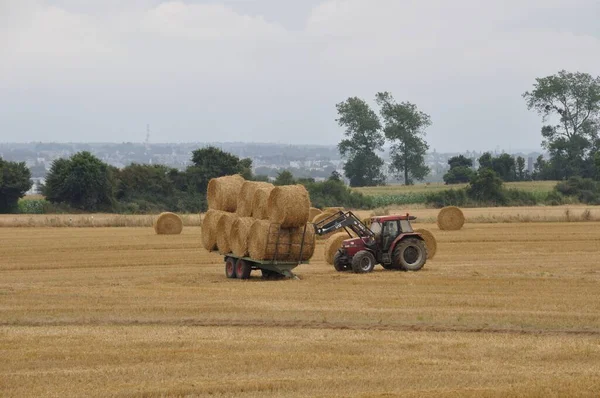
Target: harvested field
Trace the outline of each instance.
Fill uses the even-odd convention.
[[[0,396],[165,396],[318,397],[597,396],[600,387],[600,223],[467,224],[459,231],[439,231],[434,223],[418,225],[435,233],[438,245],[436,257],[417,273],[386,271],[379,267],[371,274],[338,273],[323,261],[323,241],[318,241],[312,262],[295,270],[302,280],[263,281],[255,274],[249,281],[226,280],[221,256],[201,250],[201,228],[187,226],[180,235],[155,235],[151,228],[0,228],[0,385]]]

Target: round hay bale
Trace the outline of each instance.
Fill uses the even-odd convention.
[[[322,212],[320,209],[314,207],[310,207],[309,214],[309,221],[313,221],[315,217],[323,213]]]
[[[330,213],[335,213],[341,211],[345,211],[344,207],[325,207],[324,209],[323,207],[323,212]]]
[[[233,253],[237,256],[244,257],[249,256],[248,249],[248,238],[251,227],[253,223],[257,221],[256,219],[249,217],[238,217],[232,225],[230,235],[230,241],[229,243]]]
[[[213,251],[217,249],[217,236],[216,232],[218,223],[221,217],[223,217],[226,213],[226,212],[210,209],[212,210],[208,210],[204,216],[201,227],[201,238],[202,244],[205,249],[209,251]]]
[[[309,193],[303,185],[297,184],[298,185],[277,186],[270,193],[267,204],[267,213],[271,223],[281,225],[281,228],[293,228],[302,226],[308,222],[310,207],[310,202]]]
[[[209,209],[231,212],[235,212],[237,208],[237,203],[241,188],[245,180],[242,176],[235,174],[237,175],[214,178],[209,181],[207,189],[207,200]]]
[[[163,212],[156,218],[153,224],[154,229],[156,234],[163,235],[176,235],[181,233],[183,228],[183,224],[181,218],[177,214],[169,212]]]
[[[437,249],[437,242],[435,237],[429,230],[423,229],[418,229],[414,232],[420,233],[424,239],[427,250],[428,255],[427,260],[433,259],[436,253]]]
[[[215,233],[217,237],[217,247],[220,254],[226,254],[231,252],[230,242],[231,230],[233,224],[239,217],[234,213],[225,213],[219,220],[217,224]]]
[[[246,181],[242,184],[239,195],[237,199],[237,205],[236,212],[239,217],[251,217],[253,208],[253,199],[255,191],[259,188],[267,188],[269,187],[274,188],[273,184],[267,182],[253,181]]]
[[[290,230],[280,228],[279,224],[273,224],[265,220],[258,220],[251,225],[248,237],[248,251],[251,258],[258,260],[277,260],[284,261],[289,258],[290,248]]]
[[[252,217],[257,219],[264,220],[268,219],[267,206],[269,196],[274,187],[267,187],[263,188],[259,188],[255,190],[254,195],[252,201]]]
[[[438,215],[437,220],[437,224],[440,230],[444,230],[451,231],[459,230],[463,227],[465,220],[463,213],[458,207],[453,206],[449,206],[441,209]]]
[[[289,259],[292,261],[308,261],[314,254],[316,241],[315,240],[316,236],[313,223],[306,223],[306,232],[304,232],[304,226],[295,228],[290,230],[290,241],[291,245]],[[304,234],[304,243],[302,243],[302,238]],[[302,246],[302,255],[300,252]]]
[[[324,256],[327,263],[333,265],[334,257],[337,251],[341,246],[343,241],[347,239],[351,239],[346,232],[339,232],[330,236],[325,243],[324,248]]]

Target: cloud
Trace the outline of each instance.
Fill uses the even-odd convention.
[[[477,1],[473,0],[326,0],[305,11],[308,15],[301,29],[290,30],[271,13],[267,19],[245,2],[243,13],[234,2],[136,0],[132,1],[34,0],[0,1],[0,86],[0,104],[7,104],[16,111],[0,122],[4,131],[18,131],[15,137],[41,138],[39,131],[49,130],[66,139],[121,139],[121,131],[150,121],[166,140],[208,140],[217,135],[224,140],[250,139],[337,143],[342,133],[335,123],[335,103],[355,94],[371,101],[377,91],[392,91],[398,100],[410,100],[432,115],[434,123],[428,135],[433,148],[457,149],[467,144],[481,148],[507,144],[514,139],[536,147],[539,142],[539,119],[525,110],[520,94],[529,88],[537,76],[551,74],[562,68],[600,74],[600,31],[593,15],[600,14],[600,5],[594,0]],[[275,0],[256,0],[257,9],[274,9]],[[281,21],[289,19],[280,8]],[[97,126],[100,111],[105,121]]]

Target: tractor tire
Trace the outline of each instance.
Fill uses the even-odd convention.
[[[246,261],[242,259],[238,259],[236,263],[236,275],[238,279],[249,279],[252,269],[251,270],[251,265]]]
[[[342,263],[340,259],[341,259],[342,255],[340,252],[336,252],[333,263],[334,267],[337,272],[344,272],[350,270],[350,266],[348,264]]]
[[[234,258],[230,257],[228,257],[225,262],[225,271],[227,278],[236,278],[236,263]]]
[[[393,254],[393,261],[396,268],[407,271],[418,271],[425,265],[427,258],[427,249],[424,241],[416,238],[407,238],[398,243],[394,249]]]
[[[376,262],[375,257],[368,251],[364,250],[355,254],[352,260],[352,270],[356,273],[367,273],[372,272],[375,266]]]

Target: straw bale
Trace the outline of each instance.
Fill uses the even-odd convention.
[[[339,248],[341,248],[342,242],[347,239],[351,239],[348,234],[349,233],[343,232],[338,232],[329,237],[325,243],[324,248],[324,256],[327,263],[333,265],[334,257]]]
[[[267,213],[269,217],[269,221],[274,224],[279,224],[283,228],[293,228],[302,226],[308,222],[310,207],[310,202],[309,193],[303,185],[297,185],[277,186],[270,193],[267,204]]]
[[[445,230],[452,231],[459,230],[463,227],[465,220],[463,213],[458,207],[453,206],[449,206],[441,209],[438,215],[437,220],[437,224],[440,230]]]
[[[309,221],[313,221],[316,216],[320,214],[322,214],[322,212],[320,209],[313,207],[311,207],[309,211]]]
[[[306,261],[313,257],[315,249],[315,239],[316,235],[313,223],[306,223],[306,233],[304,225],[290,230],[290,238],[291,246],[289,259],[293,261]],[[302,245],[302,238],[304,234],[304,242]],[[302,255],[299,254],[302,246]]]
[[[259,188],[255,190],[252,201],[252,217],[257,219],[264,220],[268,219],[267,206],[269,196],[274,187],[265,187],[263,188]]]
[[[424,239],[427,250],[428,257],[427,258],[428,260],[433,259],[436,253],[437,249],[437,242],[435,237],[429,230],[423,229],[418,229],[414,232],[420,233]]]
[[[226,254],[231,252],[230,242],[231,230],[233,224],[238,218],[237,214],[226,212],[218,221],[215,233],[217,237],[217,247],[220,254]]]
[[[217,249],[217,225],[221,217],[222,217],[227,213],[222,211],[210,209],[205,214],[202,222],[201,231],[201,236],[202,244],[205,249],[209,251],[213,251]]]
[[[176,235],[181,233],[183,228],[183,224],[181,218],[176,214],[169,212],[163,212],[156,218],[153,224],[154,229],[157,234],[172,235]]]
[[[214,178],[210,180],[207,189],[207,200],[209,209],[220,210],[230,212],[235,212],[237,208],[237,203],[241,188],[245,180],[241,175],[236,174],[236,175]]]
[[[275,260],[284,261],[288,260],[290,251],[290,230],[281,228],[278,224],[273,224],[265,220],[258,220],[251,225],[248,237],[248,251],[251,258],[258,260]]]
[[[253,199],[255,191],[259,188],[274,188],[273,184],[267,182],[253,181],[246,181],[242,184],[238,199],[236,212],[239,217],[251,217],[253,208]]]
[[[231,228],[230,239],[230,246],[233,252],[236,256],[245,257],[249,255],[248,250],[248,237],[252,224],[257,220],[250,217],[238,217],[234,222]]]

